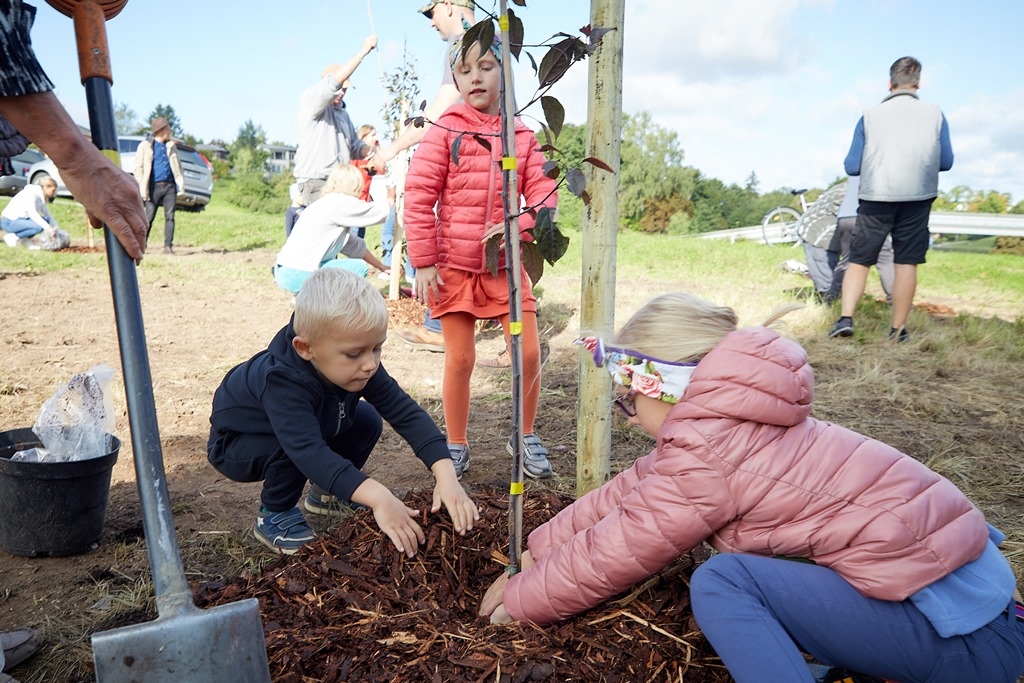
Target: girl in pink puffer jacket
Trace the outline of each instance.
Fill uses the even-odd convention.
[[[814,681],[802,651],[828,664],[896,681],[1013,682],[1024,672],[1024,624],[1018,616],[1013,572],[997,546],[1004,538],[953,484],[895,448],[811,416],[814,377],[803,348],[766,327],[738,328],[735,313],[688,294],[670,294],[654,299],[630,319],[609,345],[597,337],[581,340],[619,387],[618,407],[656,440],[656,449],[600,488],[590,492],[530,534],[520,574],[499,577],[484,598],[479,612],[498,624],[519,619],[545,625],[581,612],[639,583],[705,541],[720,552],[694,571],[690,599],[698,624],[737,682]]]

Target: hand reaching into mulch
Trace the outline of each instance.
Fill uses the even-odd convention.
[[[431,512],[436,513],[444,506],[451,517],[456,533],[462,536],[471,530],[480,517],[478,508],[466,493],[457,478],[451,460],[441,460],[433,464],[431,468],[437,482],[434,489]]]
[[[479,615],[483,617],[490,617],[490,624],[510,624],[512,620],[503,604],[503,591],[511,576],[507,570],[499,575],[488,589],[484,596],[479,609]],[[529,550],[525,550],[520,557],[520,567],[523,572],[533,565],[534,561]]]

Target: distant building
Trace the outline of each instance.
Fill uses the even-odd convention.
[[[195,146],[196,150],[211,160],[215,158],[227,161],[229,150],[223,146],[214,144],[201,144]]]
[[[257,147],[261,150],[268,152],[269,156],[266,162],[267,170],[273,175],[291,172],[294,166],[295,153],[297,148],[292,146],[262,143]]]

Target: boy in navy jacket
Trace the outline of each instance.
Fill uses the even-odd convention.
[[[214,395],[208,454],[209,462],[226,477],[239,482],[263,481],[262,505],[253,528],[257,539],[278,553],[292,554],[316,537],[297,505],[308,479],[312,483],[304,505],[311,512],[323,515],[346,506],[371,508],[377,524],[399,551],[412,558],[426,537],[415,519],[419,511],[406,507],[390,490],[361,471],[382,432],[382,417],[400,434],[435,477],[432,513],[445,506],[458,533],[465,534],[479,518],[478,510],[457,479],[444,436],[426,412],[400,387],[379,362],[387,331],[387,308],[379,292],[363,279],[340,269],[319,269],[308,279],[296,297],[293,319],[275,337],[267,349],[229,371]]]

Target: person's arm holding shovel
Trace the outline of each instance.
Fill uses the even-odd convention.
[[[99,228],[106,223],[132,258],[137,261],[142,259],[145,248],[147,221],[136,183],[132,177],[117,167],[84,137],[52,92],[42,92],[16,96],[0,96],[0,113],[22,134],[37,145],[53,160],[70,192],[87,209],[91,226]]]
[[[133,260],[139,261],[144,253],[147,224],[143,207],[133,180],[110,161],[82,135],[77,126],[51,91],[53,86],[35,57],[29,36],[36,9],[20,2],[0,3],[8,30],[0,32],[0,48],[9,61],[0,74],[0,118],[0,152],[0,167],[7,165],[7,158],[24,150],[30,140],[52,158],[73,196],[87,208],[91,225],[98,228],[106,222]]]

